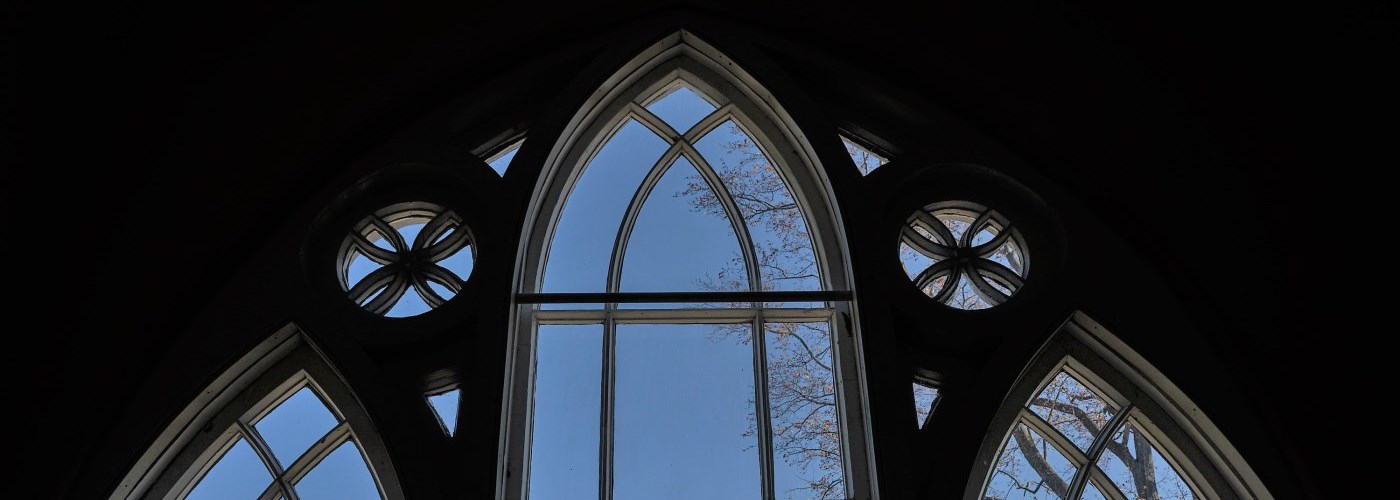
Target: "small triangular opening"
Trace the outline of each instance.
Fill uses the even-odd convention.
[[[520,139],[493,154],[485,160],[491,168],[501,176],[505,173],[525,139]]]
[[[686,85],[676,85],[648,104],[646,108],[673,128],[678,133],[683,134],[706,116],[716,110],[716,106]]]
[[[890,160],[858,144],[845,136],[840,136],[842,141],[848,154],[860,171],[863,176],[869,174],[879,167],[885,165]]]
[[[460,389],[453,389],[439,394],[428,395],[427,398],[430,406],[434,412],[446,433],[450,436],[455,435],[456,419],[460,396]]]
[[[939,398],[940,392],[938,388],[915,380],[912,385],[917,426],[920,430],[924,426],[937,403]]]

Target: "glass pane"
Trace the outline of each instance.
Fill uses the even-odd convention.
[[[913,280],[921,273],[930,266],[936,263],[937,261],[921,253],[912,247],[902,241],[899,245],[899,255],[902,266],[910,279]]]
[[[431,407],[440,421],[444,426],[449,436],[454,435],[460,394],[459,390],[454,389],[450,391],[427,397]]]
[[[513,159],[523,143],[523,139],[513,144],[487,161],[490,167],[500,175],[503,176]]]
[[[427,304],[416,290],[416,286],[410,286],[401,296],[397,302],[385,313],[385,316],[396,318],[408,317],[418,315],[431,310],[431,306]]]
[[[761,498],[760,477],[754,409],[753,355],[748,328],[734,329],[727,325],[651,325],[619,324],[616,337],[615,466],[614,498],[621,500],[666,498],[671,499]]]
[[[978,310],[990,308],[992,305],[980,296],[975,289],[975,285],[964,275],[959,275],[958,282],[953,286],[957,287],[946,302],[950,306],[964,310]],[[935,295],[941,289],[939,283],[946,282],[946,279],[940,279],[930,288]]]
[[[263,492],[271,482],[273,478],[267,468],[247,442],[240,438],[215,464],[198,483],[186,498],[200,500],[238,500],[255,498]]]
[[[352,288],[364,278],[374,271],[383,266],[366,257],[356,251],[351,251],[349,255],[350,260],[347,269],[346,289]]]
[[[398,227],[398,232],[401,234],[404,241],[410,248],[416,248],[414,244],[417,237],[421,230],[426,226],[426,222],[417,222]]]
[[[296,483],[294,487],[300,498],[307,500],[342,500],[377,499],[381,498],[373,476],[358,447],[353,441],[347,441],[320,462]]]
[[[435,281],[427,280],[427,284],[432,291],[438,294],[438,296],[445,300],[450,299],[456,295],[449,289]]]
[[[776,167],[746,132],[733,121],[727,121],[696,142],[696,147],[719,176],[728,191],[737,204],[755,244],[763,290],[820,290],[820,276],[806,222],[790,188],[778,173]]]
[[[474,267],[474,259],[472,253],[472,249],[468,246],[464,246],[436,263],[440,266],[450,271],[463,281],[467,280],[470,276]]]
[[[748,290],[748,281],[739,242],[729,219],[722,208],[706,201],[715,199],[715,194],[689,161],[681,157],[670,167],[646,199],[627,244],[619,290],[626,292]]]
[[[944,213],[936,213],[935,217],[943,222],[950,231],[955,240],[961,241],[963,235],[971,225],[971,221],[969,217],[957,215],[951,215]]]
[[[1009,239],[998,248],[997,251],[988,258],[1010,269],[1019,276],[1025,276],[1024,261],[1024,254],[1016,243],[1014,239]]]
[[[380,248],[392,251],[397,251],[389,240],[382,234],[378,231],[370,231],[366,237],[371,243]]]
[[[1115,433],[1097,462],[1097,466],[1107,475],[1114,486],[1128,498],[1136,498],[1170,500],[1184,500],[1196,498],[1180,474],[1142,434],[1140,429],[1130,423],[1125,423]]]
[[[618,229],[630,200],[646,174],[668,147],[667,143],[647,128],[629,119],[590,162],[569,194],[551,242],[542,287],[544,292],[603,292],[612,249]]]
[[[714,105],[707,101],[687,86],[680,86],[649,104],[646,108],[669,125],[679,133],[683,134],[694,125],[716,109]]]
[[[1108,500],[1099,489],[1092,483],[1088,483],[1080,498],[1084,500]]]
[[[767,375],[774,455],[774,491],[778,499],[826,499],[845,498],[840,429],[837,419],[836,394],[829,323],[770,323],[765,325],[765,338],[767,353]]]
[[[337,425],[338,421],[309,386],[304,386],[289,398],[284,401],[255,424],[255,428],[272,451],[279,462],[285,468],[289,466],[311,446]]]
[[[987,499],[1058,499],[1067,497],[1069,484],[1077,468],[1059,451],[1034,430],[1019,422],[1013,430],[1005,446],[998,457],[984,496]]]
[[[1081,450],[1087,451],[1094,439],[1104,428],[1117,411],[1116,407],[1106,402],[1085,384],[1062,370],[1044,388],[1030,403],[1028,407],[1072,442]]]
[[[912,385],[916,415],[916,424],[920,429],[924,426],[938,399],[939,395],[939,389],[922,384],[915,381]]]
[[[542,325],[538,328],[535,382],[533,400],[533,427],[529,484],[529,497],[533,499],[566,499],[595,497],[598,490],[600,426],[602,376],[603,327],[596,325]]]
[[[862,175],[867,175],[879,167],[887,163],[889,160],[853,142],[842,135],[841,139],[849,156],[850,156]]]

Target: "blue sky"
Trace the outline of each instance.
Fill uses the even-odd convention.
[[[615,499],[722,499],[763,498],[757,428],[765,419],[756,417],[753,332],[741,325],[669,324],[620,324],[616,326],[613,489]],[[717,189],[754,195],[739,203],[740,213],[759,253],[767,252],[774,267],[809,270],[815,259],[803,220],[785,183],[769,168],[751,137],[728,119],[695,143],[701,158],[682,156],[667,165],[643,202],[623,254],[619,291],[690,291],[750,289],[739,239],[728,216],[714,201]],[[604,345],[603,325],[545,325],[538,328],[529,497],[536,500],[586,498],[599,488]],[[635,119],[627,119],[585,168],[566,201],[552,239],[542,287],[545,292],[605,292],[609,264],[623,217],[637,188],[670,145]],[[683,87],[648,108],[682,133],[714,110],[714,106]],[[774,463],[777,498],[809,498],[804,477],[820,474],[803,462],[777,457]],[[783,279],[770,268],[761,274],[774,290],[819,290],[818,276]],[[770,363],[807,358],[790,353],[798,344],[774,337],[770,342]],[[829,329],[823,324],[801,330],[810,343],[829,347],[819,354],[830,366]],[[702,158],[725,180],[718,186],[705,182],[697,169]],[[829,376],[813,371],[817,387],[834,385]],[[834,420],[834,394],[828,411],[817,416]]]
[[[289,466],[339,423],[337,419],[308,385],[304,386],[252,425],[283,469]],[[355,500],[380,498],[374,479],[356,443],[352,440],[340,444],[293,485],[301,499],[309,500]],[[256,498],[273,482],[272,473],[242,433],[235,442],[196,485],[187,498],[201,500],[246,500]]]

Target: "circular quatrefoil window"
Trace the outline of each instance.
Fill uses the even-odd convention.
[[[377,211],[356,224],[341,245],[338,256],[339,283],[351,300],[372,313],[390,317],[406,317],[419,315],[444,304],[460,292],[471,272],[475,258],[470,233],[458,215],[440,206],[423,202],[396,204]]]
[[[1004,303],[1021,288],[1028,269],[1026,246],[1018,231],[999,213],[979,204],[963,201],[932,203],[907,218],[900,237],[900,259],[907,274],[922,293],[947,306],[965,310],[985,309]]]

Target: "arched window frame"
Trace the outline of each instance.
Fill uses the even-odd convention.
[[[1042,346],[1020,375],[995,416],[981,446],[964,494],[965,499],[981,499],[991,480],[998,458],[1016,426],[1023,423],[1034,428],[1045,439],[1077,466],[1070,491],[1077,499],[1090,479],[1100,481],[1105,479],[1095,466],[1105,440],[1110,439],[1121,422],[1131,422],[1151,442],[1180,474],[1199,499],[1273,499],[1272,495],[1224,435],[1178,387],[1119,338],[1081,311],[1076,311]],[[1102,398],[1119,408],[1086,454],[1027,409],[1028,403],[1062,370],[1076,377]],[[1119,498],[1111,492],[1100,489],[1109,498]]]
[[[761,343],[764,322],[829,322],[834,346],[837,411],[842,434],[842,456],[847,498],[878,497],[870,435],[865,372],[850,272],[849,254],[840,217],[822,164],[794,120],[753,76],[711,45],[682,30],[648,47],[608,78],[580,108],[548,154],[528,208],[518,250],[509,349],[501,439],[502,458],[497,476],[497,498],[523,498],[527,491],[535,352],[534,337],[540,324],[575,324],[586,321],[667,323],[686,322],[728,323],[752,321],[756,328],[755,343]],[[551,239],[567,199],[589,161],[630,118],[651,129],[670,144],[665,159],[688,147],[693,158],[702,158],[690,143],[724,122],[727,116],[744,129],[768,158],[788,186],[805,220],[820,274],[821,290],[805,292],[761,292],[754,268],[753,249],[732,206],[727,211],[747,255],[750,291],[724,294],[723,301],[753,301],[756,306],[746,309],[627,310],[615,308],[618,296],[631,295],[641,300],[705,302],[720,294],[693,292],[624,294],[617,292],[626,227],[619,232],[610,265],[607,293],[551,294],[541,292]],[[683,136],[644,108],[650,100],[670,90],[679,81],[695,89],[718,108]],[[540,303],[603,303],[607,307],[591,310],[541,310]],[[823,302],[821,307],[781,310],[763,308],[762,302]],[[771,495],[771,463],[764,471],[765,495]],[[763,412],[766,402],[760,402],[757,411]]]
[[[275,476],[259,498],[277,500],[281,492],[313,469],[329,454],[348,441],[354,440],[374,479],[380,496],[387,499],[404,498],[396,472],[381,437],[360,401],[338,371],[298,326],[288,324],[253,348],[206,387],[167,427],[127,474],[110,496],[111,500],[171,500],[183,498],[214,465],[257,418],[267,413],[303,387],[310,387],[338,420],[338,424],[308,449],[300,461],[286,466],[282,474]],[[259,454],[271,453],[264,449]]]

